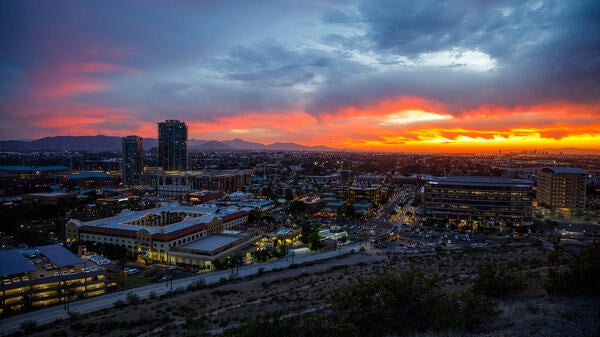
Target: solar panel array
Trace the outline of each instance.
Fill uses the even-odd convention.
[[[52,245],[42,246],[38,247],[40,253],[42,254],[56,265],[56,266],[61,267],[82,264],[84,261],[59,244],[54,244]]]
[[[6,277],[12,275],[28,272],[34,271],[37,269],[30,263],[29,263],[28,259],[23,256],[20,251],[14,249],[12,250],[0,250],[0,276]]]

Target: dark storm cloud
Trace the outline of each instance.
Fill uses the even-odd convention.
[[[380,56],[382,65],[392,56],[403,56],[416,61],[425,54],[453,50],[468,50],[484,52],[496,61],[496,68],[482,73],[474,72],[467,69],[445,69],[441,67],[399,67],[350,83],[335,83],[320,90],[310,105],[310,111],[315,114],[332,110],[337,106],[367,105],[379,99],[392,96],[415,95],[446,104],[455,113],[486,104],[510,106],[534,104],[550,100],[598,101],[600,97],[600,3],[596,1],[499,2],[447,1],[421,1],[417,2],[391,1],[368,1],[359,6],[360,18],[356,19],[356,24],[364,24],[366,28],[362,36],[349,36],[329,35],[327,41],[347,48],[372,52]],[[350,16],[338,15],[324,21],[346,22]],[[452,68],[462,68],[457,64]]]
[[[227,78],[238,81],[253,82],[267,86],[284,87],[307,82],[314,79],[320,68],[328,67],[331,62],[328,54],[315,50],[293,51],[274,41],[264,41],[252,48],[244,46],[236,46],[223,58],[215,62],[215,70],[223,72]]]
[[[367,107],[382,100],[405,96],[420,97],[445,107],[456,115],[483,105],[507,107],[526,106],[548,101],[595,102],[600,101],[600,1],[411,1],[382,0],[310,2],[309,1],[155,1],[151,2],[137,1],[5,1],[0,4],[0,114],[14,118],[8,122],[17,125],[28,120],[23,111],[36,111],[41,115],[53,109],[83,103],[97,107],[106,106],[139,113],[139,120],[155,121],[167,117],[212,120],[220,116],[232,116],[250,111],[279,111],[304,110],[316,116],[328,114],[347,106]],[[489,59],[494,65],[480,70],[459,54],[472,52]],[[450,52],[457,57],[446,64],[428,64],[426,58]]]

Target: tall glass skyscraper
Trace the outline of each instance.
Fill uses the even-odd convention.
[[[158,122],[158,165],[166,171],[185,171],[188,167],[187,149],[188,137],[187,127],[185,123],[177,120],[167,120],[164,122]]]
[[[134,135],[122,138],[122,152],[123,158],[122,162],[123,180],[124,184],[129,186],[138,184],[138,176],[143,172],[143,155],[142,138]]]

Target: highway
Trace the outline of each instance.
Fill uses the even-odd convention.
[[[179,288],[183,289],[197,281],[203,280],[205,284],[212,284],[217,283],[224,278],[228,278],[232,275],[231,270],[222,270],[193,276],[186,278],[163,282],[132,289],[109,293],[101,296],[93,297],[69,303],[69,311],[84,314],[113,307],[115,302],[119,300],[127,302],[127,294],[134,293],[141,299],[148,298],[152,292],[158,296]],[[39,326],[51,323],[58,319],[65,319],[70,316],[62,304],[17,315],[0,320],[0,334],[7,335],[18,331],[23,323],[29,321],[35,321]],[[267,272],[276,269],[284,269],[292,265],[292,257],[263,263],[247,265],[239,268],[235,273],[236,279],[257,274],[260,268]],[[335,250],[293,256],[293,263],[298,264],[305,262],[323,260],[342,255],[349,254],[353,250],[357,253],[362,245],[356,244],[350,244]]]

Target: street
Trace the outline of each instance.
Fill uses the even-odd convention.
[[[288,268],[292,263],[292,256],[278,260],[259,264],[254,264],[241,267],[232,275],[231,270],[223,270],[165,282],[150,285],[138,288],[120,291],[69,303],[69,311],[84,314],[113,307],[114,303],[119,300],[127,302],[127,294],[134,293],[142,299],[147,298],[153,293],[159,296],[175,289],[183,289],[197,281],[203,280],[205,284],[212,284],[217,283],[223,278],[227,279],[231,276],[238,278],[257,274],[259,270],[268,271]],[[70,316],[62,305],[54,306],[18,315],[0,320],[0,331],[2,335],[7,335],[18,331],[23,323],[29,321],[34,321],[39,325],[49,324],[58,319],[66,319]],[[305,262],[323,260],[353,252],[358,252],[361,246],[357,244],[343,246],[339,249],[316,253],[310,253],[303,255],[296,255],[293,259],[293,263],[300,264]]]

